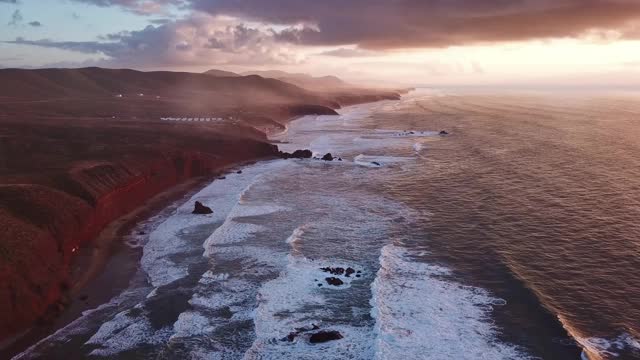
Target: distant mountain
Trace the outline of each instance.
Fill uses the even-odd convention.
[[[206,97],[208,103],[221,106],[249,102],[254,105],[264,103],[284,104],[293,103],[323,103],[324,99],[314,93],[289,83],[275,79],[252,76],[220,77],[194,73],[161,71],[147,72],[125,69],[81,68],[79,69],[40,69],[34,70],[12,69],[0,69],[0,98],[11,99],[27,99],[38,100],[103,98],[124,97],[154,98],[158,96],[163,99],[186,100],[194,100]]]
[[[242,76],[238,74],[233,72],[215,69],[214,69],[207,71],[203,73],[205,74],[217,77],[237,77]]]
[[[353,87],[339,78],[334,76],[315,77],[307,74],[299,73],[292,73],[276,70],[270,70],[268,71],[251,71],[242,73],[242,75],[258,75],[263,77],[276,79],[307,89],[317,91],[327,91]]]

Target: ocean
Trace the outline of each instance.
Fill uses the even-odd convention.
[[[632,94],[599,95],[593,94],[512,93],[419,89],[398,100],[346,107],[339,116],[307,116],[289,124],[287,131],[273,138],[284,151],[309,148],[319,157],[329,152],[341,160],[275,160],[259,162],[211,183],[192,197],[137,226],[128,240],[129,247],[141,255],[141,265],[128,290],[32,347],[16,358],[214,359],[640,359],[640,169],[640,99]],[[337,330],[341,339],[313,344],[314,333]],[[214,209],[214,215],[198,216],[190,214],[196,199]]]

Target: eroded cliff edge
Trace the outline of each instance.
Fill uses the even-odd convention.
[[[298,116],[313,114],[336,114],[334,109],[356,103],[399,98],[398,92],[349,90],[316,92],[277,80],[253,76],[233,78],[217,78],[200,74],[164,72],[146,72],[90,68],[82,69],[0,70],[0,305],[4,314],[0,319],[0,341],[19,333],[45,317],[64,308],[64,295],[70,288],[70,267],[79,246],[92,240],[112,221],[142,205],[153,196],[190,178],[211,175],[228,165],[277,156],[278,148],[267,141],[265,132],[282,130],[287,121]],[[166,117],[189,119],[206,117],[216,121],[165,121]]]

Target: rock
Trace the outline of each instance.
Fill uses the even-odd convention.
[[[193,210],[192,214],[200,214],[202,215],[207,214],[212,214],[213,212],[214,211],[210,208],[204,205],[198,201],[196,201],[195,203],[194,212]]]
[[[311,335],[309,341],[312,343],[321,343],[342,339],[343,337],[340,332],[336,331],[321,331]]]
[[[222,180],[226,179],[226,176],[222,176],[217,179]]]
[[[329,285],[338,286],[340,286],[344,284],[344,283],[341,279],[334,277],[328,277],[325,279]]]
[[[328,161],[333,161],[334,158],[331,153],[328,153],[324,155],[321,159],[321,160]]]
[[[356,272],[353,268],[349,267],[345,270],[345,275],[346,277],[350,277],[350,275],[355,273]]]
[[[439,135],[448,135],[449,133],[447,131],[443,130],[439,132]]]
[[[379,163],[374,161],[375,162],[371,162],[371,164],[378,166],[383,166]]]
[[[296,158],[311,158],[313,154],[311,151],[312,150],[305,149],[307,150],[297,150],[291,155]]]
[[[298,335],[299,334],[295,332],[291,332],[283,339],[281,340],[284,341],[293,342]]]
[[[338,158],[338,161],[343,161],[343,159],[342,158]]]
[[[281,341],[284,341],[293,342],[300,334],[305,333],[311,331],[319,330],[321,328],[315,324],[311,324],[310,328],[306,327],[300,328],[295,328],[295,331],[289,333],[285,338],[281,339]]]
[[[302,159],[307,159],[312,157],[313,153],[309,150],[305,150],[297,150],[292,153],[280,152],[279,151],[279,156],[284,159],[289,159],[293,158]]]
[[[79,298],[79,300],[83,301],[87,301],[89,296],[87,295],[81,295]]]
[[[242,170],[238,170],[237,173],[237,174],[241,174],[244,172]]]
[[[144,235],[147,234],[143,231],[140,231],[139,230],[138,235]]]
[[[328,267],[321,268],[322,271],[330,273],[333,275],[340,275],[344,274],[345,270],[344,268],[339,267],[333,268],[329,267]]]

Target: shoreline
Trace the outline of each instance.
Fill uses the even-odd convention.
[[[271,157],[262,157],[231,164],[216,169],[208,176],[188,179],[155,195],[130,212],[114,220],[105,226],[96,237],[81,247],[71,265],[71,287],[64,297],[65,308],[45,314],[45,324],[35,324],[30,328],[0,343],[0,357],[7,358],[15,357],[83,316],[83,312],[93,309],[108,302],[127,289],[136,272],[140,267],[142,248],[134,249],[128,246],[122,241],[140,224],[159,214],[165,209],[194,193],[210,182],[236,168],[242,167]],[[288,124],[309,115],[301,115],[287,119],[283,130],[277,133],[265,132],[267,144],[277,144],[281,142],[273,139],[286,134],[288,130]],[[351,104],[348,107],[388,100],[388,99]]]
[[[94,239],[80,248],[71,266],[72,285],[65,297],[66,305],[63,310],[46,314],[47,322],[35,325],[0,344],[0,357],[10,359],[22,353],[81,317],[85,311],[94,309],[108,302],[126,290],[140,265],[142,254],[142,248],[132,248],[123,241],[132,234],[136,227],[156,216],[161,215],[162,211],[179,205],[205,186],[236,168],[240,168],[268,158],[257,158],[253,160],[236,163],[217,169],[211,175],[189,179],[155,195],[133,210],[109,223]]]

